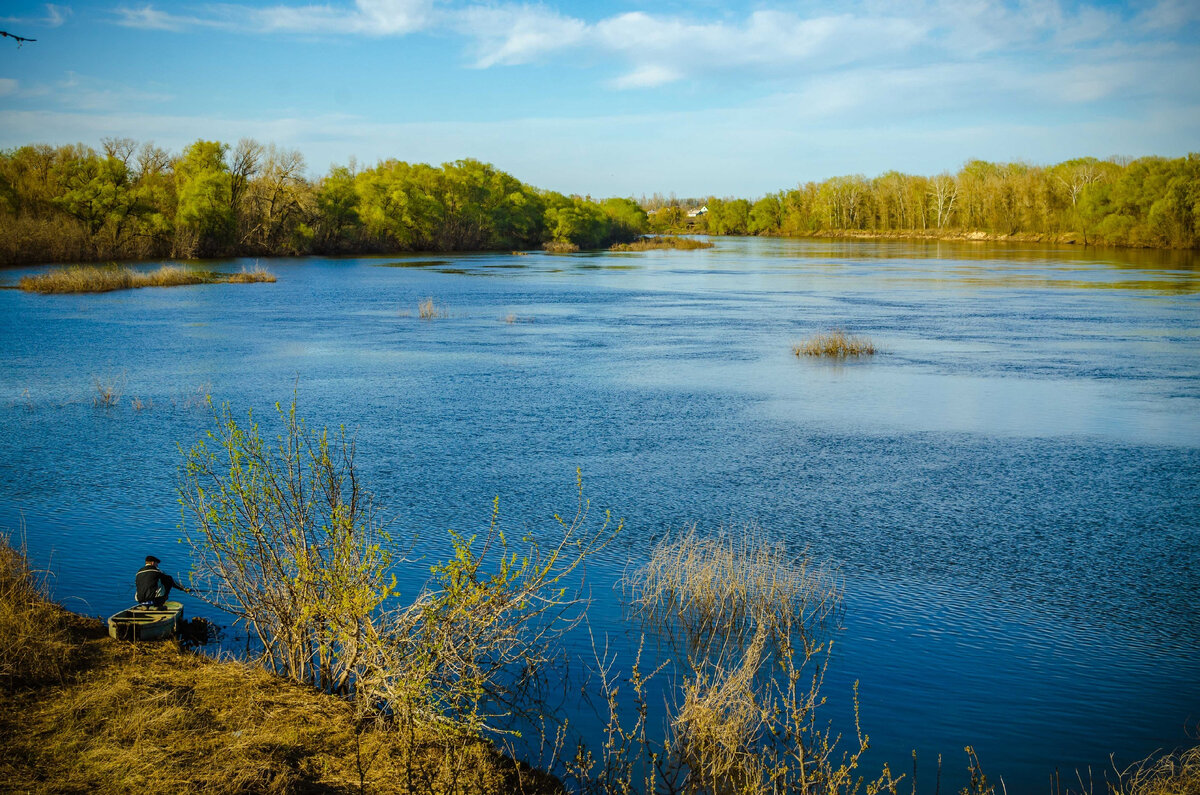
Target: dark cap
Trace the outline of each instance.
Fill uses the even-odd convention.
[[[157,564],[161,562],[158,558],[152,555],[147,555],[145,561],[146,563],[151,564],[149,563]]]

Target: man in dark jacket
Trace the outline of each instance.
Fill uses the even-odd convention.
[[[153,555],[148,555],[145,564],[135,575],[136,593],[136,598],[139,605],[145,606],[164,607],[172,587],[188,593],[188,590],[177,582],[170,576],[160,571],[157,566],[161,561]]]

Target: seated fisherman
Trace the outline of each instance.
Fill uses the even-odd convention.
[[[137,573],[135,577],[136,591],[136,598],[139,605],[145,606],[164,607],[172,587],[187,593],[188,589],[182,586],[169,575],[164,573],[158,569],[158,565],[161,561],[153,555],[147,555],[145,564]]]

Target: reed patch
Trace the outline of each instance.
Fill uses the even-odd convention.
[[[629,243],[618,243],[611,246],[609,250],[619,252],[627,252],[660,249],[695,250],[713,248],[715,244],[695,238],[675,236],[659,236],[645,237]]]
[[[260,267],[229,273],[189,269],[178,265],[164,265],[154,271],[141,271],[130,267],[114,265],[77,265],[53,270],[46,273],[22,277],[17,284],[20,290],[45,294],[97,293],[130,289],[224,283],[259,283],[276,281],[275,275]]]
[[[843,359],[849,357],[872,356],[878,352],[874,342],[868,337],[849,334],[842,330],[836,329],[827,333],[820,333],[792,346],[792,353],[798,357],[805,356],[825,358]]]

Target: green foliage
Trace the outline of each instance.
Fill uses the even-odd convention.
[[[708,215],[689,219],[680,204],[656,206],[648,218],[653,232],[707,232],[711,234],[799,236],[845,232],[944,234],[979,232],[1112,245],[1194,249],[1200,240],[1200,153],[1181,158],[1146,157],[1126,163],[1079,158],[1047,167],[971,160],[955,174],[920,176],[891,171],[872,179],[860,175],[840,176],[766,196],[751,205],[743,199],[707,199]]]
[[[395,591],[395,576],[388,576],[392,555],[381,543],[388,540],[374,512],[371,495],[358,480],[354,464],[354,445],[342,431],[332,439],[326,430],[313,431],[298,417],[295,397],[289,407],[275,406],[283,430],[273,443],[262,436],[251,414],[242,425],[226,405],[216,412],[216,429],[186,453],[179,492],[185,534],[193,552],[193,581],[210,602],[242,620],[260,641],[268,666],[282,675],[333,692],[346,692],[373,631],[372,614]]]
[[[236,255],[291,255],[309,253],[502,250],[535,248],[549,241],[594,249],[635,238],[647,230],[646,214],[634,200],[619,198],[597,201],[537,190],[488,164],[470,158],[436,166],[386,160],[367,170],[335,165],[322,179],[309,180],[301,153],[243,138],[233,147],[218,141],[196,141],[175,158],[149,144],[139,147],[130,139],[106,139],[104,155],[84,146],[27,146],[0,154],[0,263]]]
[[[595,249],[630,241],[647,232],[743,235],[812,235],[854,232],[940,236],[979,232],[1130,246],[1192,248],[1200,238],[1200,154],[1175,159],[1149,157],[1127,162],[1077,158],[1047,167],[973,160],[955,174],[920,176],[891,171],[871,179],[857,174],[808,183],[751,201],[738,198],[707,198],[708,212],[688,217],[706,201],[655,197],[640,204],[628,198],[594,199],[539,190],[488,164],[470,158],[436,166],[389,159],[367,169],[334,165],[322,178],[310,179],[301,153],[244,139],[235,144],[198,140],[177,155],[127,139],[104,139],[102,152],[86,146],[31,145],[0,152],[0,263],[65,262],[176,257],[428,251],[517,250],[549,245],[556,250]]]
[[[233,181],[223,157],[229,148],[223,143],[209,141],[197,141],[186,149],[183,155],[175,164],[174,170],[178,200],[176,213],[177,253],[182,256],[205,256],[220,253],[229,242],[234,229],[234,217],[232,191]]]

